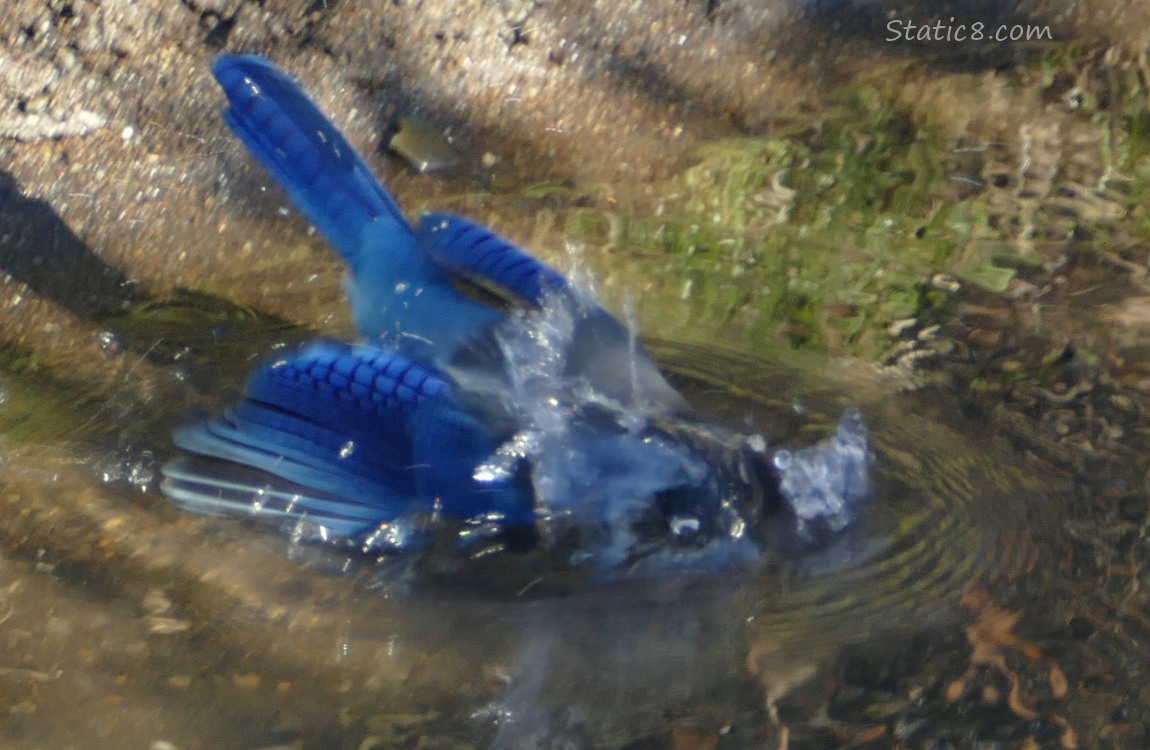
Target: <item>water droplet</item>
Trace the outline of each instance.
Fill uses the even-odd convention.
[[[97,339],[103,351],[111,355],[119,354],[122,350],[122,345],[118,336],[114,332],[106,331],[98,334]]]

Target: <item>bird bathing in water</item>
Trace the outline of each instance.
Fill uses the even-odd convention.
[[[181,507],[195,512],[253,517],[282,525],[297,538],[330,542],[376,554],[417,555],[433,547],[460,550],[517,539],[564,567],[585,568],[605,578],[753,564],[781,534],[813,543],[846,527],[869,494],[872,454],[860,413],[848,409],[835,432],[814,446],[792,451],[703,421],[664,377],[632,331],[567,277],[480,225],[458,216],[431,212],[412,225],[350,144],[293,80],[261,57],[219,57],[213,71],[229,102],[226,122],[348,264],[347,290],[361,337],[355,344],[323,339],[267,362],[251,376],[242,399],[219,416],[180,427],[174,441],[187,454],[165,465],[162,491]],[[475,283],[498,290],[506,304],[494,307],[460,290]]]

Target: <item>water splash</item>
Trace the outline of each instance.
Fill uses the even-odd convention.
[[[767,524],[777,522],[779,497],[790,509],[781,516],[794,524],[788,533],[807,543],[819,542],[818,531],[839,532],[851,523],[859,505],[870,493],[869,473],[874,460],[860,411],[852,408],[844,415],[835,435],[807,449],[772,451],[763,435],[744,435],[682,415],[646,397],[640,372],[642,352],[632,326],[627,333],[625,362],[631,383],[629,401],[596,386],[597,380],[570,362],[581,324],[600,309],[586,292],[570,288],[547,293],[538,309],[517,312],[496,333],[511,393],[507,401],[519,428],[474,474],[479,481],[507,480],[526,467],[536,501],[537,527],[545,547],[571,565],[593,565],[598,571],[713,567],[757,561]]]
[[[520,428],[477,472],[477,476],[510,476],[522,460],[529,464],[540,531],[548,547],[565,550],[569,564],[579,565],[595,560],[597,567],[610,568],[626,563],[641,553],[644,535],[637,529],[663,523],[656,500],[660,494],[705,485],[710,471],[704,459],[656,428],[658,413],[639,406],[628,407],[597,389],[583,373],[569,371],[568,356],[576,335],[576,324],[599,308],[584,292],[565,290],[547,294],[538,310],[519,312],[500,331],[498,337],[513,395],[510,401]],[[686,539],[700,525],[698,519],[680,519],[670,531]]]
[[[106,484],[126,484],[144,494],[154,488],[158,473],[158,460],[153,451],[145,449],[142,450],[129,447],[116,450],[98,461],[96,468],[98,477]]]
[[[808,448],[794,451],[783,449],[774,452],[773,463],[780,476],[780,491],[796,516],[800,534],[809,535],[814,525],[822,523],[832,532],[842,531],[853,519],[855,508],[871,494],[870,470],[875,460],[861,412],[856,408],[850,408],[843,414],[835,434]]]

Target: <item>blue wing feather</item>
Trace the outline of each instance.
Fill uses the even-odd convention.
[[[296,204],[346,259],[354,272],[359,266],[360,236],[365,226],[378,219],[392,225],[400,241],[413,233],[400,209],[353,148],[294,81],[261,57],[226,55],[217,59],[212,70],[232,105],[224,114],[227,124],[288,192]]]
[[[416,231],[419,245],[436,263],[449,272],[491,282],[532,303],[544,305],[546,295],[555,295],[575,313],[575,329],[565,352],[566,375],[584,378],[603,393],[629,405],[641,403],[680,413],[690,411],[683,399],[665,379],[631,330],[589,294],[575,287],[558,271],[523,251],[488,228],[463,217],[442,213],[428,213],[421,218]]]
[[[500,440],[464,410],[446,376],[396,353],[370,346],[322,342],[310,345],[294,356],[267,364],[251,376],[244,400],[219,418],[181,428],[174,437],[178,446],[200,457],[196,462],[175,462],[165,468],[165,491],[184,506],[204,511],[245,512],[272,517],[306,517],[342,535],[356,523],[356,529],[435,509],[460,517],[496,514],[511,523],[531,523],[531,501],[520,489],[506,482],[480,483],[473,478],[475,467],[494,451]],[[221,461],[254,472],[238,482],[232,472],[220,472]]]
[[[233,462],[195,456],[179,458],[165,465],[162,489],[166,495],[187,510],[208,515],[251,516],[269,520],[306,521],[326,529],[330,534],[341,537],[352,537],[376,530],[389,516],[381,511],[383,504],[378,495],[353,497],[328,495],[312,487],[306,487]],[[414,504],[413,498],[396,495],[390,498],[390,505],[396,509],[392,516],[400,516],[400,510]]]
[[[537,303],[541,301],[545,292],[569,289],[569,284],[565,277],[555,269],[533,257],[488,228],[463,217],[442,213],[428,213],[421,218],[417,230],[417,238],[421,249],[430,255],[435,262],[450,272],[476,276],[496,284],[526,300]]]

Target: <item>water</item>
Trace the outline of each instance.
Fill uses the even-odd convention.
[[[110,408],[76,388],[36,390],[45,380],[13,367],[5,383],[18,402],[5,413],[17,424],[19,409],[45,417],[9,452],[3,468],[4,605],[10,658],[0,684],[13,713],[0,727],[7,747],[68,746],[89,737],[141,748],[162,740],[180,747],[399,747],[422,739],[449,747],[621,746],[701,733],[740,745],[787,732],[817,742],[822,730],[793,721],[794,706],[828,701],[827,676],[887,639],[893,644],[958,630],[963,593],[982,586],[1013,591],[1044,559],[1056,486],[1043,471],[1003,445],[977,445],[969,430],[913,415],[915,396],[895,395],[875,380],[809,363],[788,365],[719,348],[655,343],[654,355],[693,404],[731,427],[765,429],[771,439],[799,447],[827,436],[848,404],[862,408],[875,443],[875,497],[862,516],[824,553],[736,574],[688,574],[620,584],[525,579],[513,589],[515,558],[481,559],[430,576],[414,585],[402,561],[377,565],[297,544],[246,522],[182,515],[157,496],[137,467],[170,451],[166,430],[184,416],[170,405],[216,400],[244,377],[247,356],[229,362],[227,336],[188,336],[224,311],[198,302],[173,318],[198,325],[167,325],[168,354],[135,367],[112,389],[121,406]],[[299,334],[256,316],[226,314],[244,341],[268,352]],[[141,382],[183,393],[183,398],[156,401],[141,397]],[[106,453],[110,444],[147,447],[131,455]],[[124,341],[140,323],[119,321]],[[220,346],[211,357],[186,353]],[[154,307],[138,312],[152,326]]]

